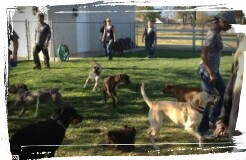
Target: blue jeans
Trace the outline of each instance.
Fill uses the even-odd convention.
[[[108,59],[111,60],[112,60],[112,47],[114,40],[112,39],[110,39],[109,42],[106,42],[106,55],[108,55]]]
[[[105,56],[109,56],[107,55],[106,42],[104,41],[102,42],[103,46],[103,47],[105,51]]]
[[[153,47],[152,47],[154,42],[152,41],[154,40],[145,40],[145,46],[147,53],[147,57],[149,58],[153,57],[154,54]]]
[[[215,88],[218,91],[219,95],[217,102],[216,102],[212,111],[211,115],[209,115],[209,107],[207,107],[205,108],[203,117],[201,122],[198,128],[198,130],[201,134],[206,133],[209,129],[209,121],[213,123],[215,123],[216,120],[219,115],[223,104],[223,100],[224,94],[226,87],[226,85],[220,73],[218,71],[216,74],[216,81],[214,84],[210,84],[210,77],[208,73],[204,68],[200,67],[199,66],[198,73],[201,79],[201,83],[202,91],[212,94],[214,91]]]

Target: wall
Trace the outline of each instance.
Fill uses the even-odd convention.
[[[31,52],[32,52],[31,48],[32,44],[30,43],[29,43],[31,38],[34,39],[34,37],[27,32],[27,28],[29,24],[35,21],[36,21],[36,15],[33,15],[32,8],[33,7],[22,7],[19,13],[17,10],[16,10],[12,20],[13,20],[13,27],[19,37],[19,42],[18,57],[20,57],[23,59],[28,59],[28,56],[31,56]],[[35,26],[33,27],[29,27],[30,32],[33,32],[34,34]],[[12,44],[10,47],[11,51],[13,49]],[[35,23],[36,25],[36,22]]]

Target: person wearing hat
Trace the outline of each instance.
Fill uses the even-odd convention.
[[[223,49],[223,44],[221,36],[221,31],[226,31],[230,29],[232,24],[236,23],[234,15],[230,12],[222,12],[216,16],[211,27],[208,31],[206,35],[205,45],[202,49],[201,58],[202,59],[199,65],[198,72],[199,76],[201,79],[201,85],[202,91],[212,94],[214,93],[214,89],[218,90],[219,95],[218,99],[212,111],[211,116],[209,113],[209,106],[204,111],[203,118],[198,128],[198,132],[205,138],[209,139],[214,138],[214,134],[209,132],[210,127],[213,127],[217,118],[219,115],[223,104],[223,100],[224,94],[226,87],[226,85],[219,71],[220,61],[221,57],[221,53]]]
[[[116,39],[115,35],[115,31],[114,24],[113,26],[110,18],[107,18],[106,21],[106,26],[104,27],[104,31],[102,39],[102,41],[106,43],[106,53],[104,54],[108,55],[108,60],[112,60],[112,48],[113,44]]]

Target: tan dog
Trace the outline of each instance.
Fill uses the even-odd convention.
[[[144,88],[144,83],[142,83],[141,89],[141,93],[145,101],[148,105],[150,109],[149,112],[149,121],[151,126],[150,127],[148,131],[149,137],[154,148],[155,149],[159,150],[159,148],[155,143],[154,137],[156,136],[161,128],[163,122],[163,118],[165,114],[167,116],[176,124],[180,124],[184,126],[186,131],[187,131],[192,135],[198,139],[200,148],[202,145],[202,139],[201,135],[197,132],[197,128],[200,123],[202,119],[203,113],[206,106],[214,104],[214,97],[210,95],[205,92],[201,92],[195,96],[193,98],[191,102],[184,102],[162,101],[153,101],[148,98],[145,93]]]
[[[93,90],[94,92],[99,82],[99,80],[101,76],[102,72],[102,68],[100,64],[98,63],[93,63],[90,69],[88,77],[85,83],[83,88],[86,88],[87,84],[89,80],[95,80],[95,84],[93,88]]]
[[[176,97],[177,99],[177,101],[184,102],[190,102],[194,96],[200,92],[201,92],[201,89],[197,88],[188,88],[180,87],[169,84],[164,87],[163,92],[164,93],[170,94]]]
[[[104,80],[103,87],[103,91],[105,103],[107,103],[107,99],[106,95],[109,95],[112,99],[113,103],[112,101],[112,106],[115,107],[118,102],[117,95],[116,93],[118,89],[118,85],[121,83],[127,84],[131,83],[130,78],[127,74],[121,74],[114,76],[110,76]]]

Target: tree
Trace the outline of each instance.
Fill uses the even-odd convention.
[[[150,6],[146,6],[142,7],[137,7],[137,11],[141,11],[136,13],[138,14],[136,16],[139,18],[143,19],[144,22],[147,22],[148,20],[155,21],[155,18],[160,18],[160,15],[161,11],[154,10],[154,7]]]
[[[239,24],[245,24],[245,20],[244,13],[240,10],[241,11],[237,10],[239,11],[234,11],[234,13],[236,20]]]
[[[206,23],[209,19],[209,17],[208,13],[207,13],[203,11],[198,11],[196,15],[196,24],[202,24]]]
[[[191,7],[183,6],[175,6],[174,9],[178,10],[182,10],[181,11],[177,11],[176,17],[177,19],[181,19],[183,20],[183,24],[187,24],[188,20],[189,21],[194,25],[195,25],[196,19],[196,11],[185,11],[186,10],[192,9],[196,7],[194,6],[189,6]],[[183,9],[184,11],[182,11]]]

